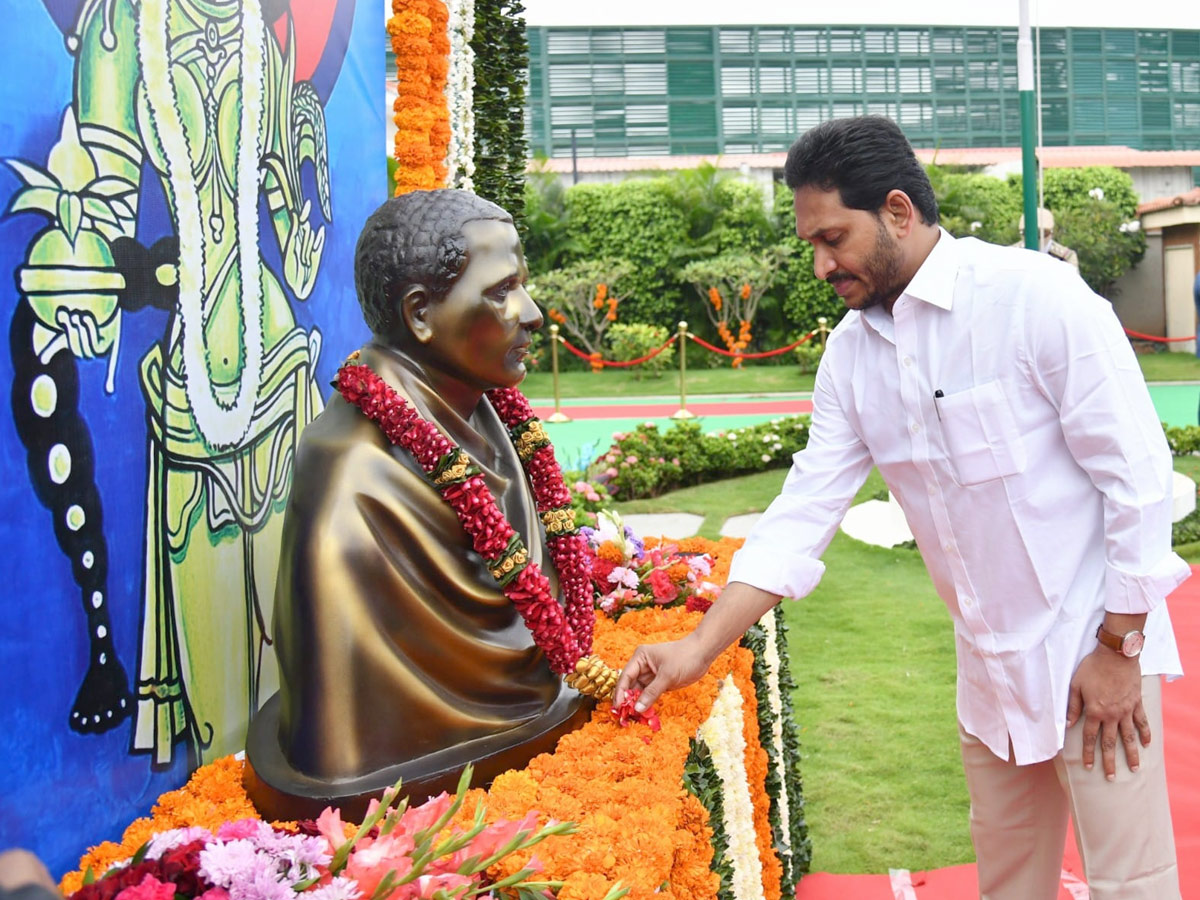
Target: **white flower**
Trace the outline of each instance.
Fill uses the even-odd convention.
[[[772,448],[774,451],[778,451],[782,450],[783,446],[782,444],[778,442],[774,444]]]
[[[737,439],[737,434],[733,432],[730,432],[727,436],[729,440],[734,441],[738,440]]]
[[[1105,199],[1105,193],[1103,189],[1097,186],[1088,191],[1088,195],[1094,199],[1099,201]]]
[[[772,455],[764,453],[761,457],[763,462],[770,462],[772,459]]]
[[[1119,225],[1118,230],[1122,233],[1135,233],[1141,231],[1141,222],[1138,220],[1131,220],[1133,221],[1124,222]]]
[[[757,847],[753,808],[745,765],[745,743],[743,735],[743,705],[741,693],[731,676],[723,680],[709,718],[700,726],[699,735],[711,752],[714,767],[722,783],[723,821],[729,844],[729,853],[732,871],[732,893],[735,900],[748,900],[762,896],[762,869]]]
[[[982,226],[982,222],[978,221],[972,221],[969,226],[971,232],[973,233],[979,230]]]

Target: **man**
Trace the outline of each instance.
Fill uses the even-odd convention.
[[[825,570],[818,559],[873,464],[901,505],[936,588],[952,614],[958,657],[958,714],[982,897],[994,900],[1040,900],[1056,897],[1069,806],[1094,900],[1179,897],[1162,755],[1159,675],[1181,673],[1164,597],[1187,577],[1188,567],[1170,551],[1171,464],[1165,440],[1131,349],[1108,303],[1091,292],[1072,268],[1044,255],[952,237],[940,228],[931,185],[899,128],[883,118],[829,121],[802,136],[789,151],[785,177],[795,196],[797,235],[813,244],[815,275],[831,283],[850,311],[831,335],[816,378],[811,433],[783,488],[734,559],[725,594],[691,635],[675,643],[639,647],[620,678],[616,699],[641,686],[641,706],[703,674],[717,654],[780,599],[808,595]]]
[[[295,483],[286,514],[273,621],[282,688],[252,723],[247,744],[250,795],[263,814],[284,819],[315,815],[329,801],[358,816],[370,798],[401,776],[414,801],[455,785],[464,764],[475,762],[477,779],[488,779],[546,750],[588,716],[579,696],[552,672],[518,613],[472,546],[454,512],[409,451],[393,444],[377,424],[335,392],[327,409],[304,431],[297,454]],[[500,509],[558,591],[533,493],[507,429],[483,393],[520,383],[531,336],[543,319],[525,289],[526,269],[513,219],[497,206],[463,191],[414,192],[388,201],[369,218],[356,247],[355,280],[364,317],[374,336],[357,358],[478,465]]]

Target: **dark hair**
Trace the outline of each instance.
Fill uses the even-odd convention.
[[[928,176],[899,127],[891,120],[876,115],[825,121],[808,131],[795,141],[789,150],[785,166],[785,181],[792,191],[811,185],[824,190],[838,189],[843,204],[849,208],[877,212],[881,209],[889,192],[896,188],[908,195],[926,224],[935,226],[939,219],[937,202]]]
[[[415,191],[387,200],[367,219],[356,245],[354,271],[357,295],[367,324],[375,334],[387,334],[395,325],[395,300],[412,285],[419,284],[429,288],[437,299],[443,297],[468,264],[468,251],[462,228],[469,222],[479,220],[498,220],[512,223],[512,217],[499,206],[466,191],[442,189],[431,191]]]

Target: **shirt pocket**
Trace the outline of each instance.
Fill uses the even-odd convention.
[[[998,382],[994,381],[935,399],[942,432],[945,439],[949,456],[959,482],[964,485],[977,484],[1024,472],[1026,464],[1026,452],[1011,407]]]

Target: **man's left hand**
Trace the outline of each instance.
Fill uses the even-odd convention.
[[[1132,772],[1139,769],[1139,745],[1148,746],[1151,741],[1151,729],[1142,705],[1140,664],[1137,658],[1127,658],[1105,647],[1098,647],[1080,663],[1071,681],[1066,724],[1069,729],[1083,716],[1082,759],[1085,769],[1093,768],[1098,737],[1106,780],[1113,781],[1116,776],[1116,751],[1118,743],[1123,745],[1127,764]]]

